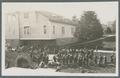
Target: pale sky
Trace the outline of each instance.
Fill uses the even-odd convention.
[[[17,2],[12,3],[14,2],[7,3],[9,2],[4,3],[6,2],[2,3],[2,11],[5,12],[23,11],[38,10],[42,11],[46,11],[58,14],[66,18],[72,19],[70,18],[72,18],[72,16],[76,15],[74,16],[80,17],[83,13],[83,11],[95,11],[97,13],[98,17],[98,18],[103,25],[103,23],[106,24],[110,21],[113,21],[118,18],[118,2],[68,2],[70,3],[66,2],[45,2],[47,3],[40,2],[34,3],[36,2],[28,2],[30,3],[25,2],[21,2],[17,3]]]

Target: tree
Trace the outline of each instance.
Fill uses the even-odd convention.
[[[77,21],[77,17],[75,16],[73,16],[72,19],[72,21]]]
[[[111,28],[109,27],[107,27],[105,31],[107,35],[108,34],[111,34],[112,32]]]
[[[116,20],[115,20],[112,25],[112,33],[115,34],[116,30]]]
[[[82,14],[81,18],[79,22],[79,24],[76,28],[76,31],[74,35],[74,36],[78,38],[79,42],[83,42],[92,40],[102,37],[103,33],[102,25],[101,24],[98,18],[97,19],[97,14],[93,11],[85,11],[83,15]]]

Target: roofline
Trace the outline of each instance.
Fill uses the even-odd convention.
[[[76,24],[72,24],[64,22],[62,22],[54,20],[49,19],[49,21],[58,23],[63,24],[64,24],[75,26],[79,26]]]

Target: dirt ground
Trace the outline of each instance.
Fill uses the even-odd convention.
[[[62,72],[75,73],[115,73],[115,66],[109,66],[103,67],[95,66],[92,66],[88,67],[84,67],[70,68],[65,68],[60,71]]]

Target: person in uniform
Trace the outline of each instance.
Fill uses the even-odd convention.
[[[46,56],[44,52],[43,53],[42,61],[45,62]]]
[[[57,60],[56,56],[54,54],[53,59],[55,63]]]
[[[60,72],[61,68],[61,66],[60,62],[57,62],[57,67],[56,72]]]
[[[66,58],[66,63],[68,66],[69,59],[69,55],[67,53]]]
[[[100,60],[101,56],[99,56],[97,60],[97,65],[100,65]]]
[[[98,58],[95,54],[94,59],[94,64],[97,65]]]
[[[100,58],[99,66],[102,66],[103,58],[101,55]]]
[[[46,54],[45,61],[46,66],[47,65],[49,60],[48,54],[47,56]]]
[[[107,60],[106,56],[103,56],[103,65],[106,66]]]
[[[40,68],[44,68],[45,64],[42,60],[41,63],[39,65]]]
[[[65,65],[65,55],[63,53],[62,58],[62,64]]]
[[[68,66],[70,63],[70,54],[68,52]]]
[[[70,63],[71,64],[72,64],[72,60],[73,60],[72,54],[71,53],[69,57]]]
[[[82,66],[82,55],[80,55],[79,60],[79,65]]]
[[[39,54],[39,58],[38,59],[39,63],[42,61],[43,57],[43,53],[41,51]]]
[[[115,62],[114,61],[114,54],[112,54],[111,57],[111,63]]]

